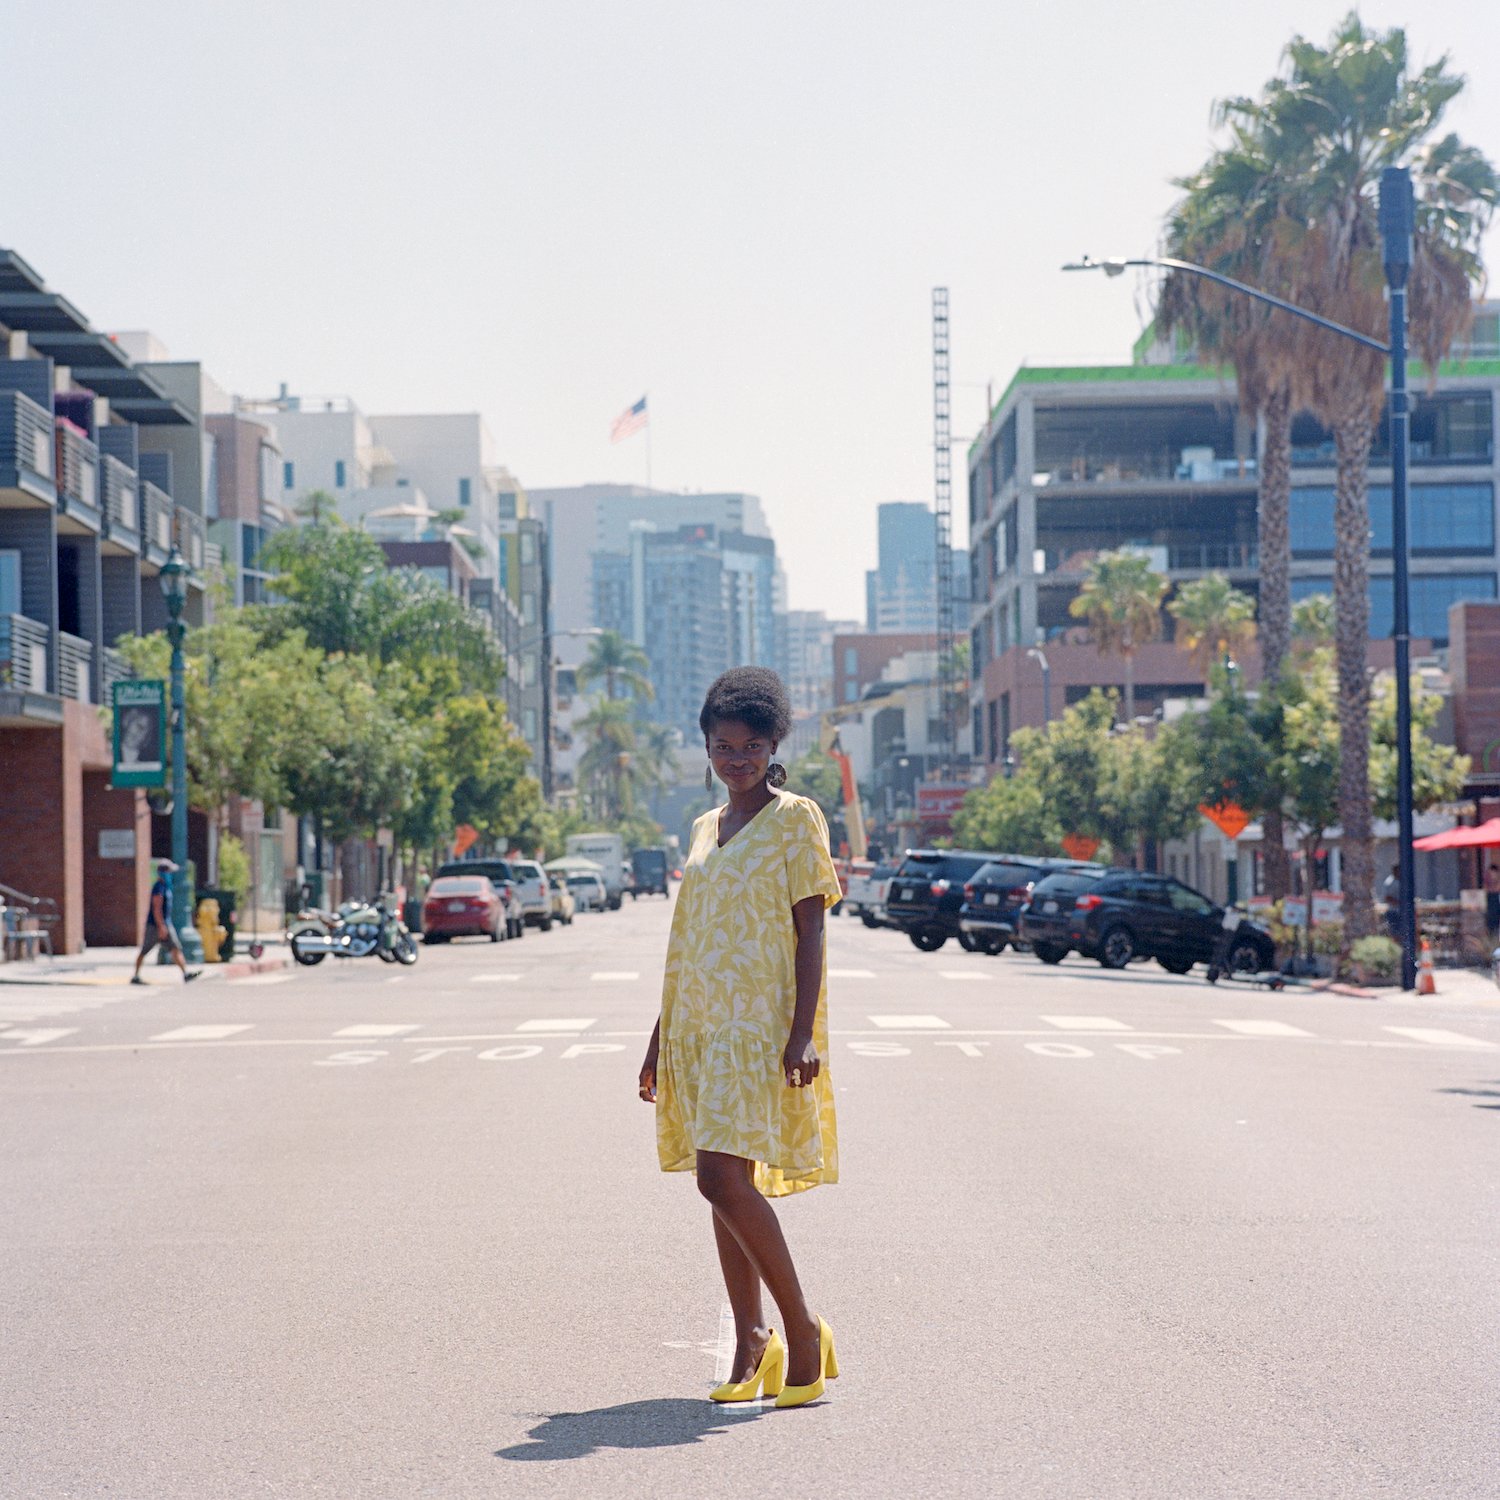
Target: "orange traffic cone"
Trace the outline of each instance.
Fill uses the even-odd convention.
[[[1421,943],[1417,976],[1416,993],[1425,996],[1435,995],[1437,991],[1429,941],[1424,939]]]

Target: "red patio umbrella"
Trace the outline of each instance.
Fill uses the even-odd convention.
[[[1500,846],[1500,816],[1476,826],[1459,826],[1441,833],[1414,840],[1413,849],[1428,852],[1447,849]]]

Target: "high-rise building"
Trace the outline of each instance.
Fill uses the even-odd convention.
[[[883,502],[878,509],[878,566],[866,573],[866,630],[872,633],[891,632],[905,633],[937,630],[938,618],[935,517],[931,508],[922,502]],[[957,630],[966,629],[970,590],[968,555],[962,549],[950,550]]]
[[[794,711],[799,716],[814,714],[834,706],[837,701],[834,684],[834,639],[836,635],[853,635],[862,632],[859,622],[832,620],[821,610],[787,610],[784,618],[780,672],[786,682]]]

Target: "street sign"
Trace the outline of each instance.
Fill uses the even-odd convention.
[[[1236,841],[1252,821],[1249,816],[1240,806],[1231,801],[1226,800],[1214,806],[1200,805],[1199,811],[1219,828],[1226,838]]]
[[[160,788],[167,784],[167,706],[166,683],[161,680],[127,679],[114,683],[112,700],[114,728],[112,786]]]
[[[1076,834],[1068,834],[1061,839],[1062,847],[1069,858],[1082,862],[1091,861],[1098,850],[1100,842],[1097,838]]]
[[[918,822],[931,832],[946,833],[951,830],[952,818],[962,809],[965,797],[972,788],[968,783],[921,783],[916,786],[916,809]]]

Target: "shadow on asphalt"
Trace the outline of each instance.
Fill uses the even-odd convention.
[[[1500,1111],[1500,1080],[1496,1080],[1488,1087],[1475,1087],[1467,1088],[1455,1087],[1438,1090],[1439,1093],[1476,1099],[1474,1108]]]
[[[497,1450],[494,1456],[515,1461],[556,1461],[581,1458],[607,1448],[634,1449],[676,1446],[700,1442],[761,1415],[757,1405],[735,1410],[700,1399],[658,1398],[576,1413],[558,1413],[547,1416],[527,1432],[532,1441]]]

